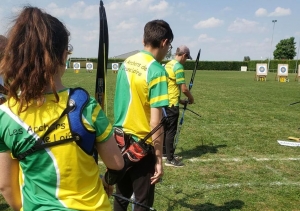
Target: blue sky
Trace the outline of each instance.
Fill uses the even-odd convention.
[[[109,58],[118,55],[143,48],[142,44],[143,28],[148,21],[155,19],[163,19],[169,23],[174,33],[173,49],[182,44],[189,46],[194,59],[200,47],[201,49],[201,60],[207,60],[226,61],[230,60],[241,61],[245,56],[249,56],[253,61],[268,58],[278,42],[283,39],[295,37],[297,53],[300,39],[300,11],[300,0],[180,0],[103,0],[106,11],[108,22],[110,44],[109,49]],[[0,0],[0,33],[5,35],[14,16],[25,5],[37,6],[60,19],[67,27],[71,33],[71,43],[74,47],[73,57],[97,57],[99,34],[99,0],[87,0],[83,1],[69,0]],[[277,20],[274,27],[272,20]],[[272,33],[273,34],[272,49],[271,47]]]

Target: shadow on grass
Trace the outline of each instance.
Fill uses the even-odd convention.
[[[226,145],[200,145],[202,146],[197,146],[193,149],[185,150],[181,150],[182,152],[177,154],[179,155],[183,157],[185,158],[183,159],[189,159],[195,157],[199,157],[205,154],[210,153],[217,153],[219,148],[223,148],[228,146]]]
[[[185,194],[185,197],[184,197],[180,199],[171,199],[169,198],[164,195],[161,196],[168,200],[168,207],[165,207],[164,211],[173,211],[175,206],[177,207],[175,208],[187,208],[194,211],[228,211],[233,210],[242,209],[245,203],[243,201],[239,200],[234,200],[226,202],[222,205],[219,206],[209,202],[201,204],[195,204],[187,203],[188,201],[195,200],[199,199],[199,195],[203,194],[198,192],[199,193],[194,193],[191,195]],[[158,193],[158,194],[162,195],[159,193]]]
[[[7,204],[0,203],[0,211],[3,211],[8,209],[9,207],[9,205]]]

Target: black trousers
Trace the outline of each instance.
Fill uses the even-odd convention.
[[[168,160],[172,160],[174,157],[175,149],[174,145],[174,141],[177,129],[178,124],[179,112],[179,106],[173,106],[171,107],[165,107],[165,110],[167,114],[168,120],[168,125],[165,127],[164,128],[165,133],[164,134],[164,141],[163,154],[166,154]]]
[[[116,194],[117,194],[130,199],[130,198],[134,192],[136,202],[152,207],[154,202],[154,195],[155,185],[151,185],[150,178],[154,175],[155,169],[156,158],[154,154],[150,153],[142,159],[127,171],[125,175],[120,182],[117,183],[116,188]],[[127,209],[129,202],[115,197],[114,202],[114,211],[127,211]],[[137,205],[134,206],[134,211],[148,211],[147,209]]]

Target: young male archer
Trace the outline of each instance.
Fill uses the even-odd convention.
[[[160,124],[162,117],[162,108],[169,105],[168,96],[167,73],[160,63],[172,47],[171,43],[173,40],[173,33],[168,23],[162,20],[154,20],[147,23],[144,28],[144,38],[143,36],[144,50],[126,59],[118,71],[115,96],[114,107],[115,127],[122,130],[125,134],[126,139],[130,139],[131,145],[146,137],[155,127]],[[160,128],[145,142],[152,148],[147,155],[133,165],[126,173],[120,182],[117,183],[116,192],[120,196],[128,198],[134,193],[136,201],[147,206],[152,206],[154,202],[154,195],[155,183],[159,182],[163,175],[162,154],[163,138],[161,135],[164,129]],[[114,211],[127,211],[128,201],[116,198],[114,202]],[[146,209],[136,205],[134,211],[143,211]]]
[[[174,141],[177,129],[178,124],[179,112],[179,104],[187,103],[183,100],[180,100],[180,96],[182,92],[187,98],[190,104],[194,103],[194,99],[191,93],[185,83],[185,77],[183,64],[185,63],[187,59],[192,59],[189,48],[183,45],[176,49],[175,58],[166,64],[165,68],[169,76],[168,79],[168,83],[169,105],[165,109],[167,114],[169,123],[168,127],[165,127],[164,144],[164,149],[167,159],[165,164],[166,166],[181,167],[185,165],[178,159],[174,155],[175,149],[174,145]]]

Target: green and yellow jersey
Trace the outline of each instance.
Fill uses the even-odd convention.
[[[23,210],[101,210],[106,211],[111,210],[110,203],[101,182],[99,169],[93,157],[87,154],[74,142],[59,145],[39,150],[20,161],[20,173],[19,177],[20,187],[23,205]],[[65,89],[58,93],[60,101],[57,103],[52,102],[55,99],[53,94],[46,94],[44,104],[40,107],[35,106],[35,104],[29,105],[28,109],[17,116],[18,103],[16,106],[12,100],[9,104],[14,106],[8,108],[8,102],[0,106],[0,117],[1,121],[0,134],[0,152],[11,151],[12,155],[17,155],[26,151],[32,147],[37,139],[43,135],[53,122],[58,119],[63,111],[66,107],[69,95],[69,89]],[[88,130],[96,132],[96,142],[106,142],[112,134],[112,127],[100,106],[94,98],[90,98],[88,104],[83,108],[82,121]],[[64,139],[71,137],[70,128],[68,121],[68,117],[65,115],[56,123],[55,128],[48,136],[44,138],[44,142],[51,142]]]
[[[151,53],[144,50],[126,59],[118,71],[114,104],[114,113],[115,121],[114,126],[116,127],[123,128],[125,133],[134,135],[135,138],[142,139],[150,132],[150,109],[153,108],[163,107],[168,105],[167,73],[160,63],[156,61]],[[149,138],[148,143],[152,142],[151,138]]]
[[[183,65],[176,60],[172,60],[166,64],[165,67],[166,70],[169,76],[168,77],[168,85],[169,103],[169,107],[173,106],[171,105],[178,106],[179,106],[180,93],[181,93],[179,85],[185,83],[185,77]]]

